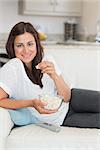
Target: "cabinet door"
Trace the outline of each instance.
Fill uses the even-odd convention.
[[[47,16],[45,15],[52,16],[80,16],[80,8],[81,10],[80,3],[81,5],[80,1],[82,0],[23,0],[19,1],[19,11],[21,14],[34,15],[42,15]]]
[[[26,14],[31,14],[36,15],[34,14],[39,15],[46,14],[46,12],[52,12],[54,8],[54,0],[23,0],[22,3],[23,9],[23,13]]]
[[[55,12],[59,12],[60,14],[64,13],[65,15],[74,16],[80,16],[81,14],[81,0],[55,0]]]

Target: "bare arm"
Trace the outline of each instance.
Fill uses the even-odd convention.
[[[63,96],[64,97],[64,101],[67,102],[70,100],[71,95],[71,91],[68,85],[67,86],[67,82],[66,84],[62,76],[58,76],[57,74],[54,74],[53,79],[55,83],[57,90],[58,94]]]
[[[63,96],[64,97],[64,101],[67,102],[70,100],[71,95],[71,91],[68,85],[67,86],[67,82],[66,84],[62,76],[60,75],[61,76],[57,75],[57,74],[55,70],[54,64],[52,62],[46,61],[41,62],[38,66],[40,70],[41,69],[43,73],[47,73],[53,80],[55,83],[57,90],[58,94]]]
[[[0,89],[0,107],[3,107],[7,109],[17,109],[27,107],[31,107],[32,105],[32,100],[17,100],[19,101],[15,100],[9,99],[9,95],[1,88]]]
[[[37,99],[27,100],[18,100],[10,99],[8,94],[1,88],[0,89],[0,107],[2,107],[8,109],[18,109],[28,107],[34,107],[39,113],[44,114],[50,114],[55,112],[58,110],[48,110],[44,109],[44,107],[46,104]]]

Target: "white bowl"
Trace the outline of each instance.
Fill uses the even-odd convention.
[[[39,95],[39,99],[43,102],[46,102],[48,104],[43,108],[48,109],[52,109],[50,110],[57,109],[61,106],[61,105],[63,101],[63,97],[59,95],[55,96],[45,95]]]

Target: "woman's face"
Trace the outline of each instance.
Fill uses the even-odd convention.
[[[32,61],[36,55],[37,52],[35,39],[31,33],[25,32],[26,33],[16,36],[16,37],[14,41],[14,44],[15,56],[21,60],[25,63],[27,67],[31,67]]]

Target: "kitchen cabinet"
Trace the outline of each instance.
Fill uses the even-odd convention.
[[[66,81],[67,82],[71,83],[73,87],[78,88],[88,89],[95,90],[99,90],[100,92],[100,47],[90,46],[55,46],[46,46],[45,48],[44,46],[45,53],[48,54],[52,55],[55,59],[60,68],[61,68],[62,72],[63,75]]]
[[[52,16],[80,16],[81,14],[81,0],[21,0],[23,1],[19,1],[19,10],[21,14],[28,15],[37,15]]]

